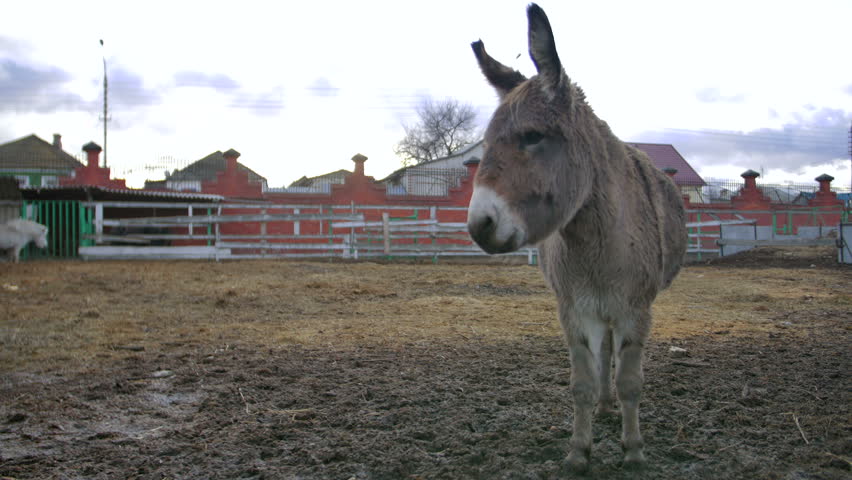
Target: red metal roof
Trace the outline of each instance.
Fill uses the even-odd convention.
[[[707,184],[671,144],[638,143],[626,142],[628,144],[646,153],[657,167],[661,170],[668,168],[673,168],[678,170],[673,179],[677,185],[694,185],[703,186]]]

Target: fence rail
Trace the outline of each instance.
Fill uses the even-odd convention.
[[[353,259],[375,257],[431,257],[435,262],[440,257],[487,255],[470,240],[465,221],[446,221],[452,217],[466,219],[466,207],[369,206],[349,205],[281,205],[236,203],[212,205],[208,204],[170,203],[157,204],[155,209],[168,215],[132,216],[125,214],[142,209],[152,209],[152,204],[141,202],[86,202],[85,206],[93,211],[94,230],[83,237],[96,244],[79,249],[83,259],[184,258],[200,258],[204,259],[337,257]],[[526,248],[506,256],[525,256],[530,264],[537,263],[538,249]],[[152,245],[156,242],[170,242],[174,247]],[[186,210],[186,215],[174,215],[174,210]],[[253,227],[252,233],[238,230]],[[105,218],[107,211],[112,218]]]
[[[696,220],[687,224],[689,243],[688,253],[694,255],[697,260],[702,260],[703,255],[727,256],[760,246],[805,246],[832,245],[836,242],[832,237],[837,235],[837,226],[847,216],[848,212],[834,209],[822,210],[815,208],[799,209],[754,211],[711,210],[701,209],[687,210],[688,217]]]
[[[324,205],[249,203],[113,202],[24,201],[14,204],[20,215],[46,224],[50,229],[51,249],[46,252],[30,249],[26,251],[33,258],[41,256],[79,256],[85,259],[104,258],[269,258],[336,257],[353,259],[371,257],[430,257],[436,261],[441,257],[486,255],[471,240],[467,232],[465,207],[380,205]],[[688,253],[700,260],[706,255],[721,256],[763,245],[830,245],[828,234],[837,227],[838,210],[804,209],[744,211],[696,209],[687,211]],[[539,251],[531,247],[505,255],[525,257],[530,264],[537,263]],[[849,212],[840,213],[841,222]]]

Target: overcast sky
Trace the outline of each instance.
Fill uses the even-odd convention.
[[[4,25],[0,35],[0,144],[34,133],[47,141],[60,132],[65,150],[76,155],[87,141],[103,144],[103,56],[106,60],[109,84],[108,164],[134,186],[217,151],[233,148],[242,153],[240,161],[268,179],[270,187],[281,187],[301,177],[352,167],[351,157],[358,152],[368,156],[367,173],[380,179],[401,166],[392,149],[404,134],[402,124],[415,122],[414,107],[423,96],[452,97],[476,107],[483,128],[496,105],[496,97],[479,72],[469,44],[481,37],[492,56],[530,76],[536,72],[527,54],[525,1],[407,1],[217,2],[159,2],[13,2],[3,5]],[[763,170],[766,181],[806,181],[824,172],[837,177],[837,186],[850,186],[849,131],[852,120],[852,68],[849,33],[851,1],[587,1],[543,1],[567,74],[583,87],[592,106],[622,140],[672,143],[705,178],[737,178],[745,169]]]

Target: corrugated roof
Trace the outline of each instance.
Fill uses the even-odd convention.
[[[150,201],[158,199],[171,200],[216,202],[224,200],[224,196],[213,194],[207,194],[187,192],[164,191],[133,189],[119,189],[94,186],[79,186],[55,186],[25,187],[20,189],[25,199],[101,200],[122,200],[129,201],[133,200]]]
[[[63,150],[33,134],[4,144],[0,145],[0,170],[9,169],[43,169],[72,171],[76,168],[84,166],[81,162]]]
[[[336,171],[313,177],[308,177],[304,176],[290,184],[287,188],[298,187],[310,187],[316,185],[330,183],[343,183],[348,176],[352,174],[352,172],[344,169],[341,169]]]
[[[692,185],[703,186],[707,184],[671,144],[662,144],[642,143],[624,142],[646,153],[655,165],[661,170],[668,168],[673,168],[678,170],[673,179],[677,185]]]
[[[378,181],[379,183],[396,182],[407,170],[427,168],[431,164],[437,163],[452,158],[462,156],[481,145],[484,141],[484,139],[480,139],[465,146],[459,150],[449,155],[432,160],[410,165],[396,170],[384,178]]]

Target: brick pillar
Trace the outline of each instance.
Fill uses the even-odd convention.
[[[827,194],[831,192],[831,183],[835,178],[827,174],[822,174],[814,179],[819,183],[819,189],[820,193]]]
[[[241,154],[237,151],[233,149],[230,149],[223,153],[223,157],[225,158],[226,166],[225,170],[228,172],[235,172],[237,169],[237,160]]]
[[[745,183],[744,187],[740,190],[739,194],[732,198],[732,202],[735,208],[739,209],[754,210],[769,210],[771,203],[768,197],[764,196],[761,190],[756,185],[756,179],[760,174],[752,170],[748,170],[741,175]]]
[[[88,167],[93,169],[99,167],[99,155],[103,148],[93,142],[90,142],[83,146],[83,150],[87,153],[87,163]]]
[[[352,157],[352,161],[355,163],[354,175],[359,176],[365,176],[364,162],[369,158],[359,153]]]
[[[836,193],[831,190],[831,183],[835,178],[825,173],[814,179],[819,183],[819,189],[808,203],[811,206],[823,207],[824,206],[835,206],[842,205],[843,201],[838,199]]]
[[[478,170],[478,166],[481,160],[477,157],[472,157],[469,159],[464,161],[463,164],[467,169],[468,173],[468,178],[472,179],[475,175],[476,171]]]
[[[468,206],[472,196],[474,179],[479,165],[481,161],[479,157],[472,157],[462,163],[467,169],[468,173],[466,177],[463,178],[460,186],[462,191],[459,198],[460,206]]]
[[[758,190],[756,186],[756,178],[761,175],[757,172],[750,169],[740,175],[744,179],[745,183],[742,193]]]

